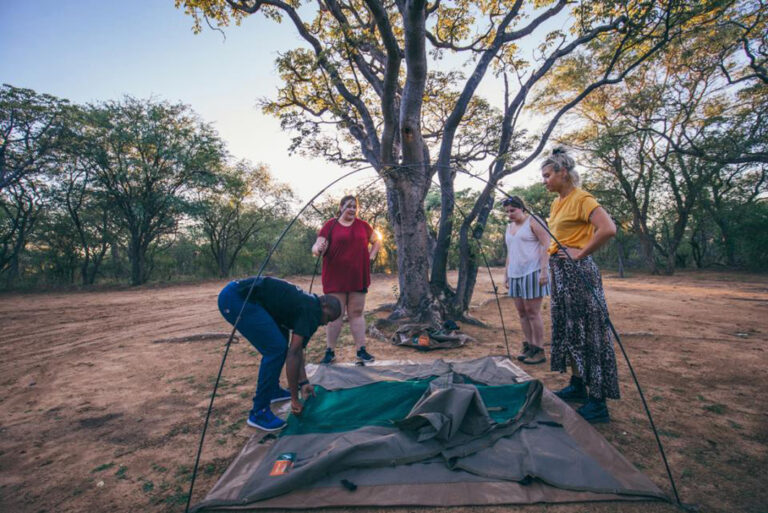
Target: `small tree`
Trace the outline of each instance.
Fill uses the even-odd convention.
[[[228,277],[238,255],[250,238],[254,236],[276,218],[282,218],[288,214],[293,197],[290,187],[275,181],[265,165],[254,166],[243,160],[230,168],[226,168],[220,177],[222,182],[216,187],[203,191],[197,214],[220,277]]]
[[[202,121],[185,105],[126,97],[122,100],[91,106],[87,109],[87,128],[82,135],[83,156],[94,171],[98,185],[107,197],[117,216],[116,223],[127,235],[132,284],[137,285],[145,282],[149,276],[148,253],[163,237],[173,233],[180,218],[188,208],[192,191],[215,181],[215,173],[221,164],[224,154],[223,144],[213,129]]]

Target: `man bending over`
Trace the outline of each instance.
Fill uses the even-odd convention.
[[[275,431],[283,428],[287,423],[274,415],[270,408],[271,403],[291,399],[291,412],[297,416],[302,414],[303,405],[299,398],[299,392],[304,399],[315,394],[306,376],[303,350],[318,327],[339,318],[341,311],[340,301],[331,295],[319,296],[306,293],[297,286],[286,281],[270,277],[252,277],[231,282],[219,293],[218,302],[219,309],[226,320],[233,325],[237,322],[237,329],[262,355],[256,392],[253,398],[253,408],[249,414],[248,425],[267,431]],[[279,379],[284,363],[289,390],[279,387]],[[241,318],[237,319],[242,309]]]

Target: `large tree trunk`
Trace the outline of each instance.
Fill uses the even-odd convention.
[[[396,244],[398,249],[397,254],[399,289],[397,308],[392,317],[397,318],[407,317],[422,322],[432,322],[440,319],[441,315],[434,304],[428,281],[428,259],[429,255],[426,218],[423,203],[426,187],[415,183],[410,179],[414,177],[407,169],[404,175],[388,179],[388,203],[391,223],[394,229]]]
[[[430,158],[422,136],[421,111],[427,76],[425,25],[426,21],[426,2],[422,0],[407,0],[397,4],[403,17],[405,47],[406,79],[400,104],[399,133],[402,166],[387,174],[388,207],[391,223],[394,229],[398,251],[397,256],[400,293],[396,310],[392,317],[407,317],[424,322],[439,322],[443,315],[434,301],[429,287],[428,240],[424,201],[431,179]],[[385,145],[381,156],[386,159],[392,150]]]

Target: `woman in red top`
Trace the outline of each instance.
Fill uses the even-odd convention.
[[[351,331],[357,350],[357,361],[361,363],[374,361],[374,357],[367,352],[365,346],[365,320],[363,316],[366,295],[370,282],[370,262],[375,258],[381,243],[370,225],[357,217],[358,202],[355,196],[344,196],[340,202],[339,217],[327,221],[321,229],[311,252],[316,256],[323,253],[322,280],[323,292],[338,298],[342,305],[342,314],[346,311]],[[335,360],[335,345],[342,327],[343,315],[327,325],[327,349],[322,363],[330,363]]]

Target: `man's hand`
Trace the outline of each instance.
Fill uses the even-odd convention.
[[[508,290],[509,288],[509,279],[506,275],[505,277],[504,282],[505,284],[505,286]]]
[[[303,411],[303,405],[301,401],[292,399],[291,402],[291,413],[297,417],[301,416],[301,415]]]
[[[547,271],[543,271],[545,272],[540,272],[539,280],[539,285],[542,286],[546,285],[549,281],[549,275]]]
[[[314,387],[312,384],[308,383],[304,385],[303,385],[300,390],[301,396],[302,399],[306,401],[309,397],[314,397],[315,395]]]

